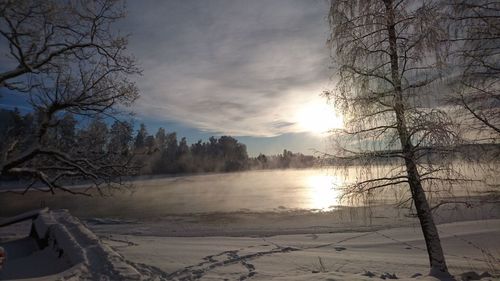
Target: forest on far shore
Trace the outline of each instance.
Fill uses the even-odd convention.
[[[137,168],[137,175],[181,174],[186,173],[225,172],[264,169],[307,168],[319,164],[319,157],[297,153],[284,149],[282,154],[268,155],[260,154],[256,157],[248,157],[247,146],[230,136],[211,137],[206,141],[199,140],[189,145],[185,137],[178,137],[176,132],[168,132],[163,128],[159,128],[156,133],[149,133],[145,124],[140,124],[139,129],[134,131],[132,122],[115,120],[110,126],[103,119],[93,119],[87,124],[76,119],[72,113],[65,113],[59,117],[53,125],[48,128],[48,134],[45,141],[47,146],[61,151],[75,157],[92,158],[103,157],[127,159]],[[28,147],[34,143],[36,137],[33,133],[36,126],[36,113],[21,114],[18,109],[10,110],[0,109],[0,151],[3,156],[9,154],[9,145],[14,140],[19,140],[23,143],[17,143],[16,148]]]

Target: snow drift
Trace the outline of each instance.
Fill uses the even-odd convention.
[[[78,278],[80,280],[141,280],[141,274],[131,266],[119,255],[109,247],[101,243],[97,236],[84,226],[78,219],[74,217],[66,210],[51,211],[44,209],[36,213],[30,212],[10,219],[10,222],[19,222],[25,218],[34,220],[28,237],[18,239],[1,244],[7,252],[7,259],[3,268],[0,272],[0,279],[29,279],[33,278],[37,280],[65,280]]]

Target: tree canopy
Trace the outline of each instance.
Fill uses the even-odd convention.
[[[93,156],[83,156],[78,152],[83,147],[70,147],[70,142],[60,147],[53,139],[63,136],[63,131],[71,127],[72,120],[65,119],[66,114],[71,113],[81,118],[91,118],[94,125],[78,137],[89,139],[102,133],[103,126],[98,121],[101,117],[116,118],[119,114],[119,109],[132,103],[138,98],[138,89],[130,77],[141,73],[132,56],[126,52],[127,39],[112,28],[115,22],[125,16],[123,1],[111,0],[77,1],[43,1],[27,0],[0,2],[0,36],[3,47],[0,51],[7,60],[0,71],[0,87],[7,89],[25,99],[32,106],[34,123],[32,130],[22,137],[13,138],[4,148],[0,172],[1,176],[14,176],[24,178],[31,181],[26,190],[34,186],[43,191],[53,192],[57,189],[73,192],[75,191],[65,188],[63,183],[72,179],[81,180],[98,189],[122,184],[122,177],[132,173],[129,160],[98,156],[103,146],[102,140],[94,139]],[[58,142],[66,142],[60,138]]]

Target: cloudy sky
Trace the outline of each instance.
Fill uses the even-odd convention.
[[[310,133],[300,120],[306,109],[314,104],[325,103],[319,94],[331,86],[329,82],[329,53],[325,43],[328,36],[327,16],[328,6],[327,1],[280,0],[276,1],[218,0],[201,1],[181,0],[165,1],[128,1],[129,14],[120,26],[121,31],[130,34],[130,50],[137,58],[144,71],[138,82],[141,92],[141,96],[134,108],[140,122],[145,122],[152,131],[159,126],[178,131],[180,135],[185,135],[192,141],[212,135],[226,134],[236,136],[247,145],[251,153],[261,152],[276,153],[285,148],[307,152],[312,148],[323,149],[325,144],[320,135]]]
[[[280,153],[285,148],[296,152],[311,153],[314,149],[324,151],[328,145],[325,134],[313,133],[320,122],[310,116],[329,118],[317,113],[327,102],[319,95],[325,90],[332,88],[329,52],[325,42],[328,37],[327,15],[329,6],[327,0],[180,0],[156,1],[152,0],[136,1],[128,0],[127,4],[128,14],[117,26],[122,33],[129,34],[129,50],[136,58],[144,73],[136,80],[142,96],[133,107],[136,117],[135,124],[146,123],[149,133],[155,133],[159,126],[187,137],[189,143],[195,142],[199,139],[207,140],[209,136],[231,135],[246,144],[251,155]],[[3,93],[0,106],[6,108],[17,107],[23,111],[31,110],[14,96]]]

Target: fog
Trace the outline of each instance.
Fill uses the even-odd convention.
[[[264,170],[233,173],[194,175],[171,177],[163,177],[135,180],[131,189],[116,190],[111,195],[103,196],[94,193],[92,197],[74,195],[62,192],[54,194],[31,191],[27,195],[5,194],[0,198],[0,216],[6,216],[39,207],[49,207],[53,209],[64,208],[68,209],[74,214],[81,217],[157,218],[162,216],[201,213],[262,212],[274,212],[279,213],[295,211],[316,212],[336,211],[342,206],[355,207],[370,204],[370,206],[392,204],[409,195],[406,185],[387,189],[381,192],[372,194],[368,202],[359,197],[358,200],[341,200],[342,188],[352,180],[359,176],[359,171],[352,168],[348,170],[340,170],[331,168],[313,169]],[[476,184],[462,187],[457,190],[450,190],[444,186],[440,188],[443,192],[442,196],[461,196],[477,194],[483,188]],[[392,168],[389,166],[380,166],[372,172],[384,172]]]

